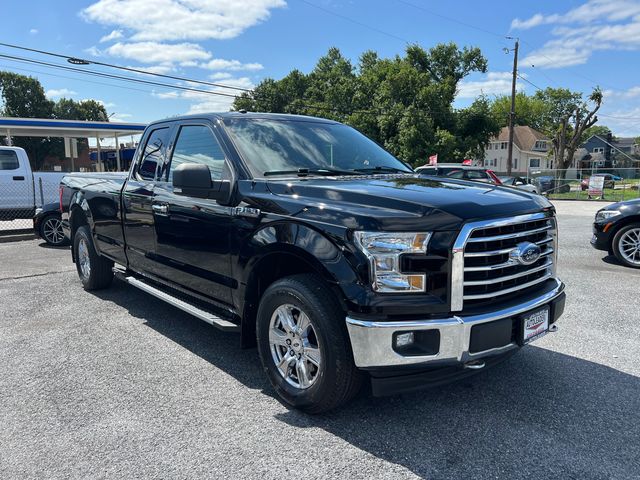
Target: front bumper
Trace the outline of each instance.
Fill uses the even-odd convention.
[[[450,365],[469,362],[484,357],[499,355],[518,348],[519,343],[511,334],[511,330],[517,330],[517,322],[522,314],[546,305],[550,306],[549,325],[553,324],[563,312],[565,296],[563,283],[556,279],[555,286],[544,293],[514,305],[493,312],[473,315],[456,315],[441,319],[424,319],[405,321],[370,321],[347,317],[346,320],[356,366],[363,369],[374,370],[389,367]],[[394,338],[404,332],[413,332],[417,336],[422,335],[425,339],[427,354],[414,353],[402,354],[394,349]],[[471,348],[473,327],[491,323],[484,330],[484,337],[493,335],[492,328],[496,327],[495,336],[499,344],[491,344],[491,339],[473,340],[476,345],[491,345],[486,349]],[[509,335],[505,338],[503,328],[509,328]]]
[[[595,249],[600,250],[607,251],[611,249],[612,233],[616,230],[614,222],[609,222],[605,223],[594,223],[592,230],[593,234],[590,243]]]

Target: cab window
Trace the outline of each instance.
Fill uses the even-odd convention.
[[[11,170],[15,170],[19,168],[19,164],[17,156],[15,151],[11,150],[0,150],[0,170],[4,170],[6,171]]]
[[[149,136],[137,169],[137,174],[140,179],[147,180],[155,180],[159,167],[163,164],[162,160],[169,130],[169,127],[164,127],[153,130]]]
[[[184,163],[195,163],[208,165],[212,180],[219,180],[229,175],[225,174],[228,170],[225,166],[225,157],[222,148],[212,132],[207,126],[201,125],[186,125],[181,127],[173,150],[168,177],[168,182],[172,181],[173,173],[178,166]]]

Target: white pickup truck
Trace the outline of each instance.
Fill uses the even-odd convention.
[[[47,204],[59,201],[59,184],[65,172],[33,172],[27,155],[24,149],[17,147],[0,146],[0,221],[5,221],[19,219],[32,219],[37,208]]]

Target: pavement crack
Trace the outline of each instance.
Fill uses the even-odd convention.
[[[68,270],[64,270],[52,272],[39,273],[28,275],[15,276],[11,277],[6,277],[0,278],[0,282],[3,281],[15,280],[29,278],[41,277],[51,275],[59,274],[73,271],[73,269],[66,269]]]

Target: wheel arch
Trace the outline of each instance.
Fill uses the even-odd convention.
[[[347,312],[347,300],[341,284],[358,282],[356,272],[345,256],[342,249],[337,244],[322,233],[305,225],[290,223],[283,223],[278,225],[271,225],[255,233],[242,251],[240,258],[243,274],[241,278],[238,301],[242,306],[241,339],[243,347],[255,346],[255,334],[256,316],[260,299],[265,290],[275,281],[296,274],[311,273],[321,279],[334,293],[342,309]]]

